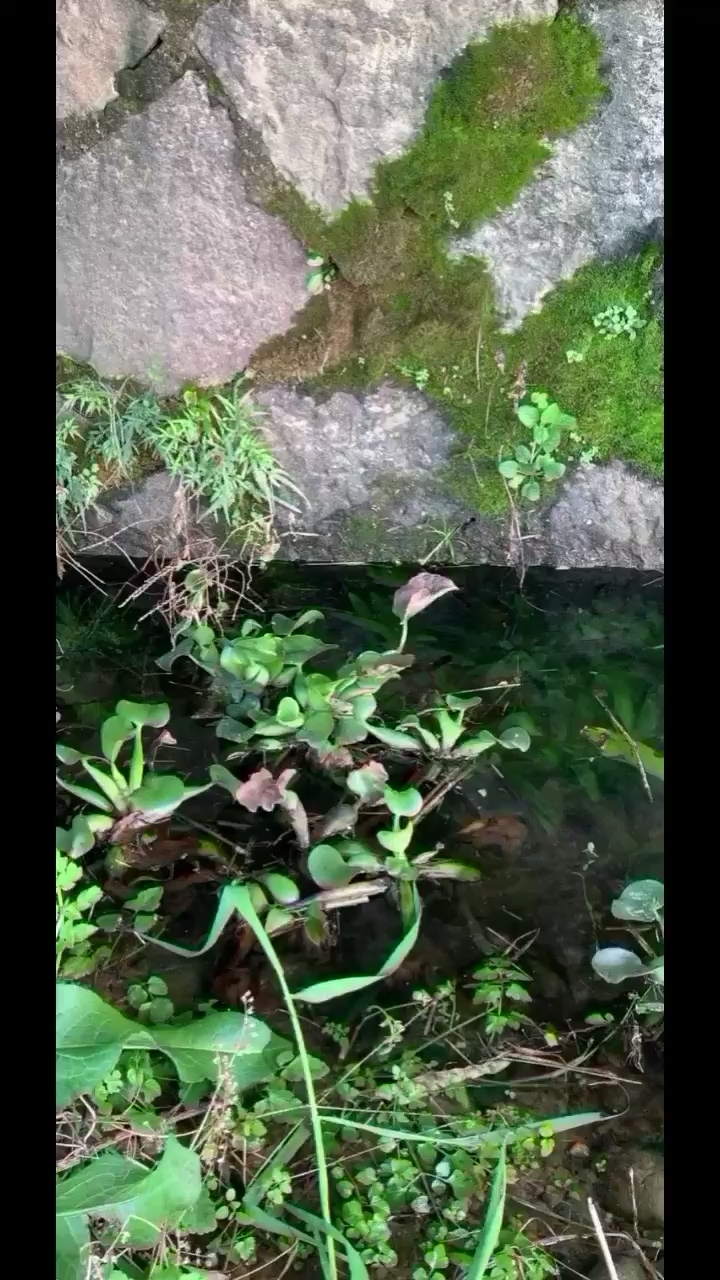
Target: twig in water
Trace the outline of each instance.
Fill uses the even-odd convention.
[[[619,1280],[618,1274],[609,1249],[602,1224],[599,1217],[596,1206],[589,1196],[587,1202],[592,1223],[608,1273],[609,1280]]]

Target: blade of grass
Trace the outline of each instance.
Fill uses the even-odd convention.
[[[467,1273],[467,1280],[482,1280],[498,1244],[504,1216],[507,1181],[506,1149],[503,1144],[493,1177],[485,1218],[478,1243]]]
[[[337,1280],[337,1264],[334,1233],[330,1213],[330,1188],[322,1125],[319,1113],[312,1072],[306,1049],[303,1033],[294,1000],[286,981],[282,964],[253,906],[249,892],[245,886],[239,884],[231,887],[229,901],[237,912],[246,920],[263,950],[277,977],[290,1019],[298,1050],[307,1098],[316,1157],[319,1194],[323,1225],[327,1233],[327,1273],[330,1280]]]

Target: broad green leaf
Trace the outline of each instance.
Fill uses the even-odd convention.
[[[525,752],[531,747],[531,739],[527,730],[519,725],[515,725],[507,728],[500,735],[498,741],[507,749],[513,749]]]
[[[170,709],[168,703],[138,703],[122,700],[117,703],[116,712],[117,716],[129,721],[137,727],[151,727],[160,728],[165,726],[170,718]]]
[[[483,730],[469,738],[463,740],[455,749],[454,753],[456,756],[472,758],[488,750],[497,745],[497,740],[493,734],[486,730]]]
[[[467,1274],[467,1280],[483,1280],[489,1264],[498,1244],[503,1223],[507,1185],[506,1147],[502,1146],[493,1177],[483,1225],[475,1252]]]
[[[303,722],[303,716],[298,703],[295,699],[289,696],[284,696],[279,703],[275,714],[277,721],[292,728],[299,727]]]
[[[181,804],[185,796],[185,786],[181,779],[173,775],[164,775],[150,774],[143,785],[133,792],[131,799],[133,809],[148,815],[157,815],[170,813]]]
[[[460,711],[464,712],[482,704],[484,699],[477,695],[465,697],[451,694],[445,695],[445,701],[450,710]]]
[[[523,426],[527,428],[533,428],[539,421],[540,415],[538,409],[532,405],[519,405],[516,411],[516,415]]]
[[[101,750],[106,759],[114,765],[122,745],[134,736],[134,728],[131,721],[121,716],[116,715],[110,717],[104,721],[101,727]]]
[[[611,904],[611,910],[614,917],[622,920],[654,922],[664,907],[664,884],[651,878],[632,882],[625,887],[619,897]]]
[[[530,480],[523,485],[521,491],[521,496],[528,501],[538,501],[540,498],[540,486],[536,481]]]
[[[373,803],[382,796],[384,786],[387,781],[387,772],[381,763],[374,761],[348,773],[346,780],[346,786],[366,803]]]
[[[508,459],[500,462],[498,469],[501,475],[507,479],[512,479],[516,477],[519,471],[518,462],[513,459]]]
[[[268,935],[283,931],[297,922],[297,917],[294,917],[292,913],[280,907],[272,906],[269,911],[265,919],[265,928]]]
[[[70,983],[59,983],[56,987],[56,1106],[64,1107],[73,1097],[92,1090],[116,1065],[127,1039],[138,1030],[137,1026],[89,989]]]
[[[532,457],[530,449],[526,446],[521,444],[516,447],[515,451],[515,455],[518,462],[524,465],[530,464]]]
[[[277,902],[287,905],[298,901],[300,897],[300,892],[295,882],[287,876],[276,872],[268,872],[257,877]]]
[[[332,979],[312,985],[294,994],[294,999],[312,1003],[322,1003],[362,989],[390,975],[399,967],[416,944],[419,933],[422,908],[416,886],[412,884],[411,889],[415,907],[415,919],[399,943],[377,973],[369,976]]]
[[[552,481],[560,479],[564,476],[566,469],[565,464],[551,458],[542,463],[544,476],[547,481]]]
[[[557,424],[561,416],[561,412],[558,403],[552,402],[542,412],[540,420],[543,425],[552,426]]]
[[[202,1174],[199,1155],[169,1134],[162,1155],[157,1165],[149,1171],[143,1166],[111,1152],[102,1154],[79,1171],[79,1177],[74,1180],[72,1174],[57,1189],[57,1216],[62,1221],[82,1220],[86,1216],[98,1216],[117,1225],[128,1237],[130,1247],[148,1247],[156,1242],[162,1230],[176,1227],[184,1214],[199,1198],[202,1187]]]
[[[346,863],[340,852],[332,845],[326,843],[316,845],[310,852],[308,856],[308,870],[314,881],[322,888],[334,888],[343,886],[350,883],[355,873]]]
[[[377,832],[376,838],[383,847],[392,853],[399,855],[405,854],[412,840],[413,832],[413,824],[409,821],[405,826],[394,830],[387,829]]]
[[[57,1219],[55,1234],[55,1260],[56,1280],[84,1280],[87,1273],[87,1262],[84,1251],[90,1243],[90,1236],[88,1227],[84,1217],[78,1214],[72,1217]]]
[[[226,789],[234,798],[241,781],[227,769],[223,766],[218,764],[212,764],[209,768],[209,774],[213,783]]]
[[[216,725],[215,732],[217,737],[239,744],[245,744],[253,735],[256,728],[252,725],[246,725],[231,717],[225,716],[220,719]],[[211,766],[211,770],[220,768],[222,766]]]
[[[409,734],[394,729],[390,729],[383,726],[367,724],[366,728],[372,736],[390,746],[404,750],[421,751],[421,744]]]
[[[332,712],[324,710],[318,710],[308,715],[297,734],[299,740],[307,743],[314,748],[320,747],[327,743],[333,730],[334,720]]]
[[[369,726],[353,716],[344,716],[339,719],[334,735],[334,746],[349,746],[364,741],[368,736]]]
[[[400,790],[396,790],[389,786],[385,786],[383,793],[384,801],[388,808],[394,815],[411,818],[419,814],[423,803],[422,794],[415,788],[410,787]]]
[[[599,976],[609,983],[617,984],[631,978],[636,978],[647,973],[647,968],[636,954],[622,947],[608,947],[597,950],[591,959],[592,967]]]
[[[152,1028],[151,1035],[156,1047],[169,1056],[173,1062],[180,1078],[185,1084],[216,1078],[216,1059],[218,1054],[233,1056],[243,1054],[260,1054],[269,1042],[270,1030],[260,1021],[244,1013],[212,1011],[202,1017],[180,1026],[161,1025]]]

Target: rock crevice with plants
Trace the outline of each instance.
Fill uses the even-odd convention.
[[[225,395],[237,374],[262,411],[256,423],[304,500],[273,510],[275,554],[345,559],[351,543],[365,556],[462,559],[658,567],[662,565],[662,336],[655,283],[660,265],[661,47],[658,0],[593,1],[556,14],[554,4],[454,0],[449,6],[373,3],[344,7],[225,0],[216,5],[165,5],[162,45],[117,80],[119,96],[97,117],[97,142],[84,141],[82,116],[63,125],[70,150],[59,160],[59,339],[62,383],[132,378],[163,398],[158,415],[173,421],[183,385]],[[513,490],[501,467],[536,448],[521,417],[533,394],[546,395],[568,419],[550,461]],[[156,450],[129,476],[102,464],[104,549],[122,536],[112,487],[128,482],[142,490],[144,472],[157,466]],[[79,421],[66,470],[93,466]],[[92,505],[74,509],[76,533],[98,521]],[[186,451],[173,474],[181,485],[199,468]],[[306,459],[324,455],[321,485],[308,484]],[[377,405],[392,401],[387,440],[379,438]],[[402,505],[393,521],[393,497],[401,490]],[[191,484],[192,498],[215,499]]]

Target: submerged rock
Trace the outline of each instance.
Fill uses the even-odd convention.
[[[410,145],[419,130],[436,78],[469,43],[483,38],[494,24],[551,17],[557,12],[557,0],[345,0],[332,4],[318,4],[317,0],[223,0],[203,13],[195,31],[195,44],[229,94],[240,117],[258,131],[278,172],[326,212],[335,213],[354,196],[364,196],[379,161],[396,158]]]
[[[147,9],[139,0],[56,0],[56,118],[59,122],[71,115],[101,110],[117,96],[114,79],[118,71],[136,64],[156,43],[166,24],[164,15]]]
[[[225,382],[245,365],[251,352],[268,337],[286,329],[307,298],[304,252],[282,222],[249,201],[238,161],[234,131],[223,108],[212,109],[204,83],[190,72],[144,112],[127,120],[118,133],[78,159],[59,165],[57,212],[57,350],[93,365],[99,374],[152,381],[158,391],[173,391],[187,381],[209,384]]]
[[[453,244],[456,253],[483,256],[488,261],[508,327],[515,328],[550,289],[593,258],[622,256],[650,237],[663,213],[663,144],[664,0],[580,0],[576,13],[596,31],[604,47],[603,67],[610,93],[591,120],[554,144],[552,155],[509,208]]]

